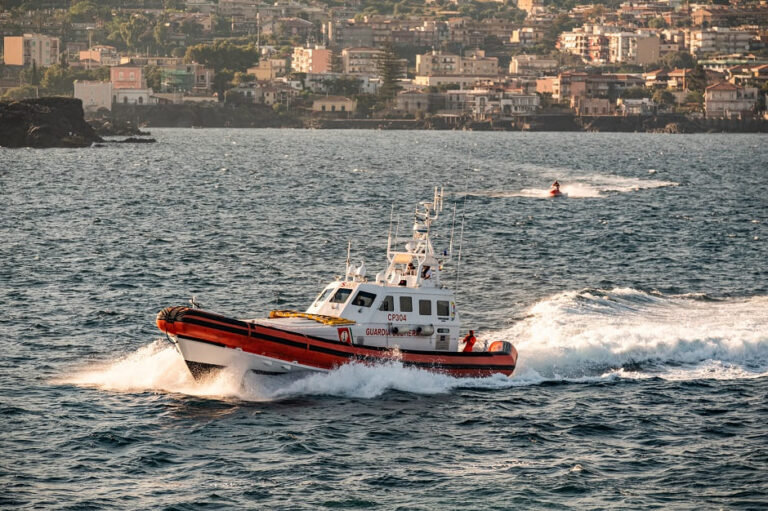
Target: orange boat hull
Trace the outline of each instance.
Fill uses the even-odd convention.
[[[157,317],[157,324],[160,330],[176,338],[178,343],[185,342],[204,348],[208,347],[215,356],[206,361],[204,355],[187,355],[181,350],[190,369],[196,377],[206,370],[221,367],[226,364],[216,361],[233,359],[241,355],[250,355],[274,368],[276,373],[288,372],[283,369],[331,370],[349,362],[375,363],[396,360],[405,365],[448,374],[459,377],[484,377],[496,374],[512,375],[516,366],[517,354],[515,348],[508,343],[499,351],[487,352],[445,352],[404,350],[381,347],[350,344],[337,340],[317,337],[247,321],[234,319],[201,310],[184,307],[170,307],[160,312]]]

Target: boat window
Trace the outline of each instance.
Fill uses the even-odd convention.
[[[330,300],[330,303],[345,303],[352,291],[351,289],[341,288],[336,291],[336,292]]]
[[[422,315],[431,315],[431,300],[419,300],[419,314]]]
[[[449,302],[447,301],[442,301],[438,300],[437,303],[437,315],[440,316],[445,316],[445,317],[449,316]]]
[[[320,303],[324,302],[333,290],[333,288],[328,288],[323,291],[318,297],[315,301],[315,305],[319,305]]]
[[[438,328],[438,333],[448,333],[450,332],[448,328]]]
[[[412,312],[413,310],[412,297],[408,296],[401,296],[399,300],[400,312]]]
[[[394,311],[394,300],[392,296],[386,296],[383,300],[379,308],[380,311]]]
[[[371,307],[371,306],[375,300],[376,296],[375,294],[363,291],[359,291],[352,303],[353,306]]]

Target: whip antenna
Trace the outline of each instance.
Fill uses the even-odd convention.
[[[465,179],[465,185],[464,198],[462,210],[461,225],[460,231],[459,246],[456,268],[456,280],[455,289],[458,293],[459,286],[460,268],[462,252],[463,238],[465,218],[467,197],[468,193],[468,183],[470,167],[470,163],[468,159],[467,172]],[[469,157],[471,160],[471,150],[470,148]]]

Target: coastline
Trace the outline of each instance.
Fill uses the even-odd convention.
[[[277,128],[328,129],[427,130],[520,131],[618,132],[623,133],[639,132],[652,133],[768,133],[768,120],[758,118],[740,119],[716,119],[696,118],[681,114],[664,114],[644,116],[579,116],[572,113],[541,114],[479,121],[464,117],[435,115],[422,118],[342,118],[326,116],[315,116],[309,113],[278,113],[266,106],[197,105],[189,104],[175,105],[170,104],[149,106],[117,105],[112,111],[99,114],[98,118],[117,124],[129,123],[135,126],[150,128],[176,127],[181,128]]]

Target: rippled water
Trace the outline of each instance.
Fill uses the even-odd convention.
[[[155,130],[157,145],[119,145],[83,150],[0,150],[0,323],[4,361],[0,375],[0,507],[167,509],[230,508],[302,509],[727,508],[760,509],[768,503],[768,222],[768,141],[764,135],[695,135],[247,130]],[[453,204],[467,195],[464,248],[457,288],[464,321],[484,338],[512,340],[521,355],[513,378],[457,379],[398,366],[348,366],[324,375],[270,377],[227,373],[204,383],[193,382],[181,360],[153,324],[157,310],[195,298],[208,309],[241,317],[259,316],[276,307],[306,307],[324,283],[343,271],[347,240],[372,273],[382,268],[391,204],[406,227],[412,207],[442,183],[450,195],[441,225],[450,226]],[[558,178],[568,199],[546,199],[546,187]],[[436,248],[448,244],[446,229]]]

